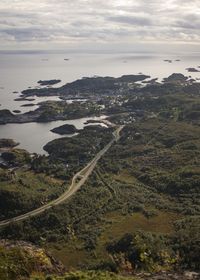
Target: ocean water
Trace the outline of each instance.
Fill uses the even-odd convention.
[[[21,91],[29,87],[33,88],[38,86],[37,81],[49,79],[61,79],[62,81],[59,86],[83,77],[90,77],[95,75],[104,76],[109,76],[118,77],[127,74],[136,74],[141,73],[149,75],[153,78],[159,78],[160,82],[165,77],[173,73],[182,73],[188,76],[199,79],[200,73],[188,73],[187,68],[192,67],[197,68],[200,64],[200,54],[150,54],[146,53],[120,54],[66,54],[60,53],[48,54],[30,53],[28,54],[0,53],[0,109],[19,110],[23,113],[37,108],[37,103],[46,100],[59,100],[58,97],[44,98],[35,98],[35,100],[30,102],[24,101],[13,101],[20,96]],[[35,124],[9,124],[0,126],[0,138],[12,138],[21,143],[21,146],[32,152],[43,153],[42,145],[58,136],[48,131],[52,128],[50,124]],[[35,103],[35,107],[21,107],[22,104]],[[171,59],[173,63],[165,62],[164,59]],[[78,120],[75,121],[78,128]],[[54,122],[54,127],[58,125]],[[19,93],[12,93],[16,91]]]

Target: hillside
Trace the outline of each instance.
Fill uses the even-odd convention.
[[[163,280],[169,279],[170,280],[181,280],[198,279],[198,274],[194,272],[167,272],[163,271],[157,274],[145,273],[139,273],[135,276],[131,276],[128,274],[123,276],[118,274],[109,272],[101,271],[80,271],[66,272],[66,270],[61,263],[57,261],[43,249],[40,248],[30,243],[18,241],[13,242],[6,240],[0,240],[0,279],[5,280],[146,280],[150,279],[154,280],[158,279]]]
[[[123,80],[116,86],[127,91],[117,89],[117,94],[99,95],[98,102],[104,105],[103,112],[108,115],[107,119],[117,126],[122,125],[119,142],[114,141],[112,146],[96,165],[94,170],[83,186],[71,198],[35,217],[28,217],[25,221],[16,223],[12,222],[8,226],[0,228],[0,236],[5,239],[26,241],[45,248],[69,270],[94,271],[104,271],[139,277],[139,273],[158,274],[154,277],[166,277],[165,273],[180,271],[199,271],[200,245],[200,198],[199,194],[200,178],[200,87],[198,83],[188,81],[187,77],[175,73],[162,83],[147,84],[140,86],[130,85],[130,80]],[[44,147],[49,156],[19,157],[19,150],[14,148],[11,153],[14,153],[14,162],[9,163],[16,168],[15,175],[11,174],[10,166],[0,170],[0,186],[2,206],[2,219],[14,216],[37,207],[58,196],[68,187],[74,174],[86,165],[112,138],[113,128],[90,126],[71,138],[64,137],[51,141]],[[64,279],[99,279],[110,279],[118,279],[117,276],[90,273],[79,276],[66,275]],[[103,82],[103,78],[96,81],[104,83],[102,87],[106,87],[108,78]],[[97,104],[92,92],[90,104]],[[80,105],[86,108],[88,103]],[[65,106],[56,104],[57,108]],[[93,80],[89,80],[89,88]],[[148,275],[140,278],[148,279]]]

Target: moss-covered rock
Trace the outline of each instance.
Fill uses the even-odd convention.
[[[64,267],[59,263],[54,260],[45,250],[35,246],[30,243],[24,242],[19,242],[3,240],[0,240],[0,279],[5,280],[10,280],[29,279],[32,273],[38,272],[42,272],[46,274],[51,273],[58,273],[56,274],[64,273]]]

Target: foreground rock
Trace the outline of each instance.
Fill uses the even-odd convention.
[[[43,249],[30,243],[21,241],[16,241],[0,240],[0,264],[1,262],[0,271],[0,275],[2,280],[19,279],[28,279],[34,273],[55,274],[53,273],[59,274],[63,274],[65,270],[62,264],[56,260]]]
[[[133,275],[130,273],[124,276],[110,272],[97,270],[98,271],[75,271],[67,272],[66,268],[62,264],[53,257],[44,249],[29,242],[19,241],[6,240],[2,239],[0,242],[0,275],[2,280],[17,280],[21,279],[34,280],[56,279],[65,280],[104,280],[102,279],[111,280],[194,280],[198,280],[200,275],[196,272],[184,271],[186,272],[163,271],[156,273],[144,273],[146,272],[137,273]]]

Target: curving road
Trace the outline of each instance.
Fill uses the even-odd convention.
[[[113,144],[115,142],[119,140],[120,136],[120,132],[123,128],[125,126],[119,126],[113,133],[113,139],[99,152],[97,154],[84,168],[74,175],[70,187],[60,196],[56,199],[50,202],[43,206],[29,212],[13,218],[1,221],[0,223],[0,227],[8,225],[8,224],[16,222],[25,220],[31,217],[36,216],[51,208],[52,207],[60,204],[71,197],[72,195],[76,193],[85,182],[88,178],[94,169],[97,163],[101,158],[110,148]]]

